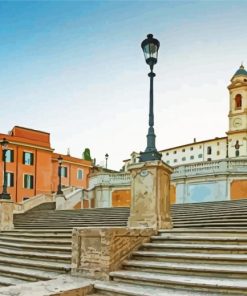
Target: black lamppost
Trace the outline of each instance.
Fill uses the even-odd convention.
[[[106,165],[106,170],[107,168],[107,164],[109,156],[107,152],[105,155]]]
[[[62,159],[61,154],[58,158],[58,163],[59,165],[58,170],[58,174],[59,180],[57,194],[59,195],[63,195],[63,193],[61,183],[61,173],[62,169],[61,165],[62,167],[63,157]]]
[[[3,180],[4,178],[3,186],[3,190],[1,194],[0,195],[0,199],[7,199],[7,200],[11,199],[10,195],[11,194],[7,193],[7,181],[6,164],[6,153],[8,149],[8,145],[9,143],[6,139],[5,137],[2,142],[1,140],[1,144],[3,153],[4,169]]]
[[[146,62],[150,67],[151,72],[147,75],[150,77],[150,90],[149,113],[149,127],[147,137],[147,146],[145,150],[145,152],[140,152],[140,162],[150,161],[155,160],[161,160],[162,154],[160,154],[157,150],[155,145],[155,141],[154,124],[153,100],[153,78],[155,77],[155,73],[153,72],[153,68],[154,66],[157,62],[158,55],[158,51],[160,46],[160,42],[156,39],[154,39],[152,34],[148,34],[147,37],[141,44],[142,49],[144,53],[144,55]]]

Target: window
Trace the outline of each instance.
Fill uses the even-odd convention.
[[[193,147],[190,147],[190,150],[193,151]]]
[[[194,159],[194,158],[193,154],[191,157],[190,155],[190,159]]]
[[[204,155],[200,154],[199,153],[198,158],[202,158],[203,156]]]
[[[211,161],[211,158],[208,158],[207,161]]]
[[[6,172],[7,184],[8,187],[13,187],[14,185],[14,173],[8,172]]]
[[[241,109],[242,105],[242,96],[239,94],[238,93],[235,97],[235,109]]]
[[[165,162],[168,164],[171,162],[169,160]]]
[[[27,152],[23,152],[23,164],[28,165],[33,165],[33,153]]]
[[[77,174],[77,178],[78,180],[82,180],[83,178],[84,173],[82,169],[78,169]]]
[[[238,157],[240,156],[240,154],[239,150],[235,150],[235,156]]]
[[[182,161],[185,161],[186,159],[186,157],[184,157],[183,156]]]
[[[169,153],[169,152],[167,152],[166,154],[168,157]]]
[[[212,150],[211,146],[208,146],[207,149],[207,154],[210,155],[212,154]]]
[[[178,162],[177,161],[177,159],[174,159],[174,163]]]
[[[9,149],[6,151],[5,158],[6,162],[14,162],[14,151]],[[4,157],[2,157],[2,158],[4,162]]]
[[[220,155],[220,151],[218,149],[217,154],[218,155]]]
[[[202,147],[202,145],[200,145],[199,148],[200,150]]]
[[[65,177],[66,179],[67,175],[67,167],[63,167],[62,165],[61,170],[61,177]]]
[[[173,154],[177,154],[177,151],[174,151]]]
[[[182,152],[185,152],[185,149],[182,149]]]
[[[33,177],[34,176],[25,174],[24,177],[24,188],[29,189],[33,189]]]
[[[218,147],[220,144],[220,142],[217,142]]]

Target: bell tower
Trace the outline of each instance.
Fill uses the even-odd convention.
[[[231,80],[231,84],[228,87],[230,95],[229,110],[229,131],[227,132],[228,138],[229,148],[229,157],[236,157],[247,156],[247,121],[247,72],[242,64],[237,71],[233,76]]]

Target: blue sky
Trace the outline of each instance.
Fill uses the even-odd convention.
[[[247,1],[109,1],[0,1],[0,100],[1,104],[0,115],[1,132],[7,132],[15,125],[19,125],[50,132],[52,145],[58,152],[65,153],[69,146],[72,155],[80,157],[85,147],[89,147],[98,164],[103,162],[106,151],[109,155],[109,166],[118,170],[122,165],[121,160],[128,158],[131,152],[145,150],[148,116],[148,95],[149,91],[148,70],[139,45],[149,32],[161,41],[158,63],[155,68],[155,129],[157,137],[157,148],[162,149],[190,142],[195,138],[201,140],[225,135],[228,128],[227,114],[229,101],[227,87],[230,79],[242,61],[247,63],[246,17]]]

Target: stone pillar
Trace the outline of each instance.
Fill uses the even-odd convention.
[[[14,229],[13,219],[14,203],[10,200],[6,200],[0,199],[0,231],[6,230],[10,230]]]
[[[147,227],[155,229],[166,229],[172,228],[172,222],[170,212],[170,176],[172,172],[172,168],[160,160],[144,162],[131,165],[129,169],[132,176],[131,193],[131,203],[130,216],[128,222],[128,227]]]

